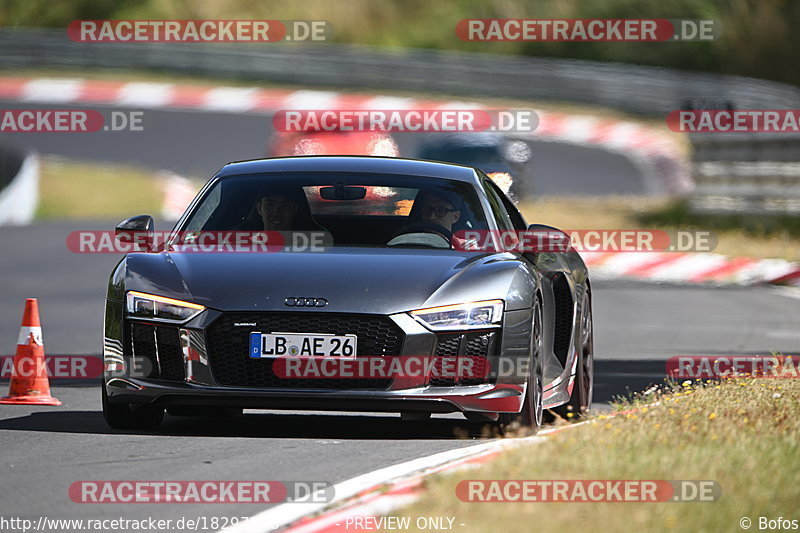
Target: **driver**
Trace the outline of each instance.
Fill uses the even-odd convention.
[[[453,244],[453,227],[461,218],[460,202],[457,195],[443,190],[423,190],[418,193],[407,221],[386,245],[391,246],[403,245],[418,246],[429,246],[439,248],[451,248]]]
[[[424,222],[438,225],[443,227],[452,233],[454,224],[461,218],[461,211],[457,208],[458,203],[451,195],[443,191],[424,191],[419,199],[421,205],[420,212],[420,220]]]

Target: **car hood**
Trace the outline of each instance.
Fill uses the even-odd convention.
[[[293,297],[324,298],[329,303],[323,308],[303,308],[337,312],[388,314],[445,304],[505,297],[514,272],[519,270],[519,265],[512,254],[485,254],[445,250],[336,248],[321,253],[182,253],[130,254],[126,260],[125,286],[127,290],[135,290],[194,302],[219,310],[288,310],[284,299]]]

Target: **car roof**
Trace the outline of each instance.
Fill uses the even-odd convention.
[[[261,159],[228,163],[215,176],[221,178],[234,175],[279,172],[351,172],[397,174],[403,175],[433,177],[474,183],[478,180],[475,168],[456,164],[413,159],[367,156],[299,156]]]

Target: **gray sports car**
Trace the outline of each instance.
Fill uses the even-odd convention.
[[[145,244],[142,251],[126,254],[111,274],[106,300],[102,398],[105,420],[113,428],[153,428],[165,415],[213,415],[240,412],[243,408],[397,412],[407,419],[427,418],[432,413],[461,412],[469,419],[539,428],[546,408],[579,416],[591,406],[593,379],[591,290],[587,269],[577,252],[568,248],[507,246],[505,236],[530,231],[565,237],[560,231],[540,225],[529,226],[514,205],[485,173],[468,166],[396,158],[319,156],[266,159],[227,164],[205,185],[162,245],[155,244],[152,217],[131,217],[115,228],[119,238],[134,236]]]

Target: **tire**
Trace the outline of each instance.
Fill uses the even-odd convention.
[[[158,403],[135,406],[127,403],[113,403],[109,400],[104,382],[101,386],[102,392],[102,399],[103,415],[107,425],[114,429],[154,429],[158,427],[163,420],[164,412],[164,407]]]
[[[542,426],[543,420],[543,383],[542,360],[543,345],[542,330],[542,310],[541,301],[538,296],[534,307],[531,340],[531,357],[529,367],[528,381],[525,391],[525,397],[522,411],[518,413],[501,413],[499,420],[500,427],[504,430],[512,429],[516,426],[523,428],[531,434],[536,434]]]
[[[592,404],[594,376],[593,341],[593,323],[591,305],[591,297],[588,293],[585,297],[581,319],[579,324],[580,328],[580,347],[578,353],[578,361],[573,390],[569,402],[552,410],[557,414],[568,421],[575,421],[587,415]]]

